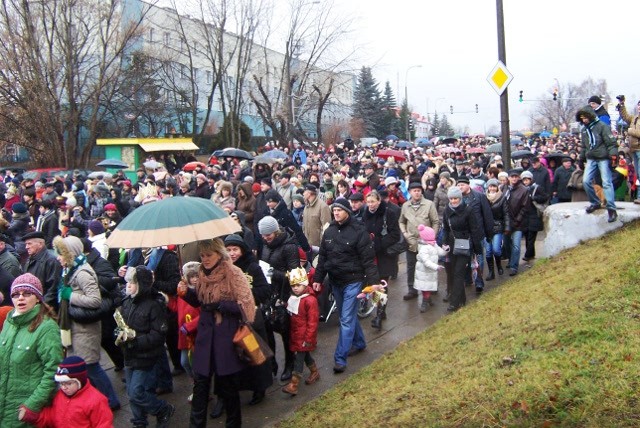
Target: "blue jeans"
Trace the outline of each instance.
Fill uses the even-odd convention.
[[[480,254],[476,254],[476,259],[478,264],[477,273],[478,273],[474,284],[476,288],[484,288],[483,271],[485,261],[485,257],[481,252]],[[483,238],[483,245],[482,243],[483,249],[486,246],[487,240],[486,238]]]
[[[615,199],[615,191],[613,185],[609,159],[599,160],[587,159],[587,163],[585,167],[583,185],[586,192],[592,205],[600,205],[600,201],[595,192],[592,182],[597,171],[599,170],[602,181],[602,185],[606,202],[606,208],[609,210],[616,210]]]
[[[521,248],[521,242],[523,235],[523,231],[512,231],[511,236],[510,234],[511,240],[511,253],[508,267],[516,271],[518,270]]]
[[[357,296],[362,290],[363,282],[356,282],[343,286],[332,284],[332,291],[340,316],[340,327],[338,341],[334,355],[335,364],[346,365],[348,352],[353,347],[358,349],[362,349],[366,347],[366,343],[363,332],[358,319],[357,314],[358,301]]]
[[[111,383],[108,377],[102,368],[99,363],[93,363],[91,364],[87,364],[87,373],[92,385],[102,393],[108,400],[109,407],[112,409],[121,405]]]
[[[487,239],[485,242],[485,246],[486,258],[489,259],[494,256],[501,256],[503,233],[495,234],[494,235],[490,243]]]
[[[637,174],[639,173],[640,159],[640,151],[636,151],[631,154],[634,168]]]
[[[158,399],[155,392],[156,384],[156,378],[154,366],[147,369],[134,369],[130,367],[125,367],[125,372],[127,393],[129,398],[132,417],[131,421],[134,426],[138,425],[147,426],[147,415],[151,415],[156,416],[166,409],[167,403],[163,400]]]
[[[189,351],[188,349],[185,349],[181,350],[181,365],[190,378],[192,379],[194,378],[194,374],[192,368],[191,362],[189,356]]]

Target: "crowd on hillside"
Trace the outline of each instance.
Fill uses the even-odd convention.
[[[283,148],[288,158],[261,163],[224,155],[187,173],[182,169],[188,158],[164,155],[152,170],[141,166],[132,180],[121,171],[89,179],[77,173],[38,183],[21,177],[16,170],[2,177],[0,236],[0,335],[0,426],[62,426],[61,414],[76,426],[109,426],[121,404],[99,362],[102,347],[119,373],[123,369],[135,427],[147,426],[149,414],[157,419],[159,427],[169,426],[175,407],[158,397],[173,390],[173,377],[186,373],[194,383],[190,426],[205,426],[212,382],[216,401],[210,417],[227,414],[227,426],[241,426],[239,390],[254,391],[250,404],[260,403],[278,372],[286,394],[296,396],[305,365],[309,370],[307,385],[320,379],[312,353],[316,349],[318,323],[329,315],[332,294],[340,319],[340,333],[334,356],[334,373],[346,371],[348,358],[364,350],[366,343],[356,312],[363,291],[375,294],[376,312],[370,327],[380,330],[386,317],[386,284],[406,287],[405,301],[419,300],[421,313],[429,310],[437,291],[453,313],[465,305],[468,286],[479,294],[496,275],[518,275],[522,239],[525,263],[534,260],[536,235],[543,230],[542,214],[547,205],[589,199],[588,213],[605,206],[610,210],[609,221],[616,221],[612,188],[618,200],[635,197],[637,178],[633,165],[639,141],[631,134],[616,140],[591,125],[599,122],[594,113],[581,111],[577,116],[585,125],[580,136],[521,138],[512,147],[520,153],[515,167],[506,171],[500,153],[485,153],[490,142],[481,137],[463,137],[444,144],[395,150],[394,140],[360,148],[351,140],[316,151],[298,144]],[[107,238],[120,222],[140,206],[171,197],[205,198],[220,207],[239,223],[241,233],[197,243],[191,257],[175,246],[126,250],[107,246]],[[258,367],[248,366],[236,354],[231,341],[242,319],[249,321],[275,352],[277,335],[281,337],[285,353]],[[586,183],[583,175],[593,161],[606,162],[608,170]],[[399,285],[398,258],[405,254],[407,282]],[[446,289],[438,290],[438,271],[446,272]]]

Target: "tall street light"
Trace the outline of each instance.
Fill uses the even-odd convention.
[[[408,116],[405,122],[405,137],[407,141],[411,141],[411,137],[409,129],[409,119],[411,116],[411,111],[409,107],[408,93],[407,82],[408,78],[408,74],[411,69],[417,68],[421,68],[423,66],[421,65],[413,65],[409,67],[408,67],[405,74],[405,85],[404,89],[405,93],[405,101],[407,105],[408,112],[409,118]]]

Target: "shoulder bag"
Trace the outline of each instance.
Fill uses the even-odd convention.
[[[242,320],[233,338],[233,343],[239,358],[243,361],[252,366],[257,366],[266,362],[269,358],[273,357],[273,353],[262,337],[256,333],[252,326],[248,322],[243,307],[239,305],[242,316]]]
[[[536,192],[539,186],[535,185],[531,195],[531,199],[532,203],[536,209],[538,216],[542,216],[545,210],[549,205],[549,203],[548,202],[544,203],[540,203],[535,201],[534,198]]]
[[[471,250],[470,239],[462,239],[456,238],[453,230],[451,226],[450,219],[448,219],[449,226],[452,234],[454,238],[454,246],[452,252],[453,255],[462,256],[471,256]]]
[[[392,256],[397,256],[408,250],[408,244],[402,233],[400,233],[400,239],[395,243],[387,247],[386,251],[387,255]],[[386,209],[383,218],[383,227],[381,233],[382,236],[385,236],[388,232],[387,226],[387,222]]]

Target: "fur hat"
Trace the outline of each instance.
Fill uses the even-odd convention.
[[[422,224],[421,223],[418,227],[419,234],[421,239],[426,243],[432,245],[436,243],[436,240],[435,231],[431,228]]]
[[[340,197],[338,197],[331,206],[332,209],[337,208],[341,209],[345,211],[350,215],[354,214],[353,213],[351,209],[351,207],[349,203],[346,198]]]
[[[183,265],[182,270],[183,277],[188,278],[191,276],[197,275],[201,264],[200,262],[192,261],[193,262],[188,262]]]
[[[81,388],[87,383],[88,375],[87,367],[85,362],[80,356],[69,356],[62,361],[59,365],[54,378],[56,382],[67,382],[73,380],[77,381]]]
[[[277,221],[274,217],[270,216],[265,216],[259,221],[258,226],[259,233],[262,235],[268,235],[277,232],[279,229],[279,225]]]
[[[40,281],[37,277],[30,273],[25,273],[15,278],[11,286],[10,292],[11,296],[14,292],[27,291],[34,293],[40,302],[44,301],[43,300],[43,289],[42,285]]]
[[[140,265],[135,267],[135,271],[134,275],[133,280],[138,285],[139,291],[146,289],[151,289],[153,282],[153,272],[144,265]]]
[[[67,266],[73,266],[75,258],[83,253],[83,246],[82,241],[78,238],[74,236],[68,236],[64,238],[60,236],[56,236],[53,241],[53,247],[55,250],[62,258],[65,262]]]

